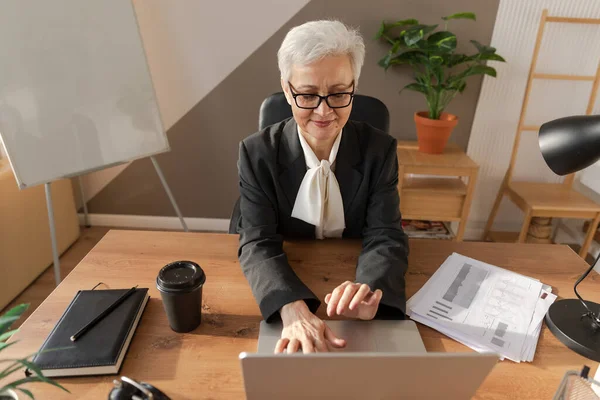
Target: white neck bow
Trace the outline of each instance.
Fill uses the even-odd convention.
[[[316,226],[316,238],[321,239],[328,237],[341,237],[345,226],[343,203],[339,185],[335,175],[332,170],[340,144],[342,132],[339,133],[334,143],[328,160],[319,160],[298,129],[299,137],[308,170],[305,175],[296,198],[291,216]]]

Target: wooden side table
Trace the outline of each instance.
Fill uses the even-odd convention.
[[[443,154],[435,155],[418,152],[418,143],[399,141],[397,151],[399,166],[399,179],[398,188],[400,196],[400,206],[403,219],[440,221],[449,222],[458,222],[459,226],[454,238],[457,241],[462,241],[478,173],[479,166],[471,159],[456,145],[452,143],[448,144]],[[466,184],[463,178],[467,178]]]

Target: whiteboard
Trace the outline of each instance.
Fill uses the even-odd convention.
[[[0,138],[4,146],[19,186],[23,188],[85,173],[160,153],[169,150],[169,144],[162,124],[133,6],[130,0],[61,0],[43,1],[23,0],[1,0],[0,5]]]

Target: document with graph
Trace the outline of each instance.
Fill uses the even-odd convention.
[[[442,332],[455,339],[479,351],[491,351],[517,362],[532,359],[532,335],[538,335],[545,309],[554,299],[543,296],[543,284],[531,278],[458,254],[454,252],[442,265],[417,294],[408,301],[407,307],[412,318]]]

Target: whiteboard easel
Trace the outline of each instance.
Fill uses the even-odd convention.
[[[73,177],[149,156],[185,231],[189,230],[154,155],[170,150],[158,107],[132,1],[114,0],[60,0],[32,3],[19,0],[5,0],[0,3],[0,137],[20,189],[41,184],[45,186],[54,262],[55,283],[60,282],[60,270],[50,186],[52,181]]]

